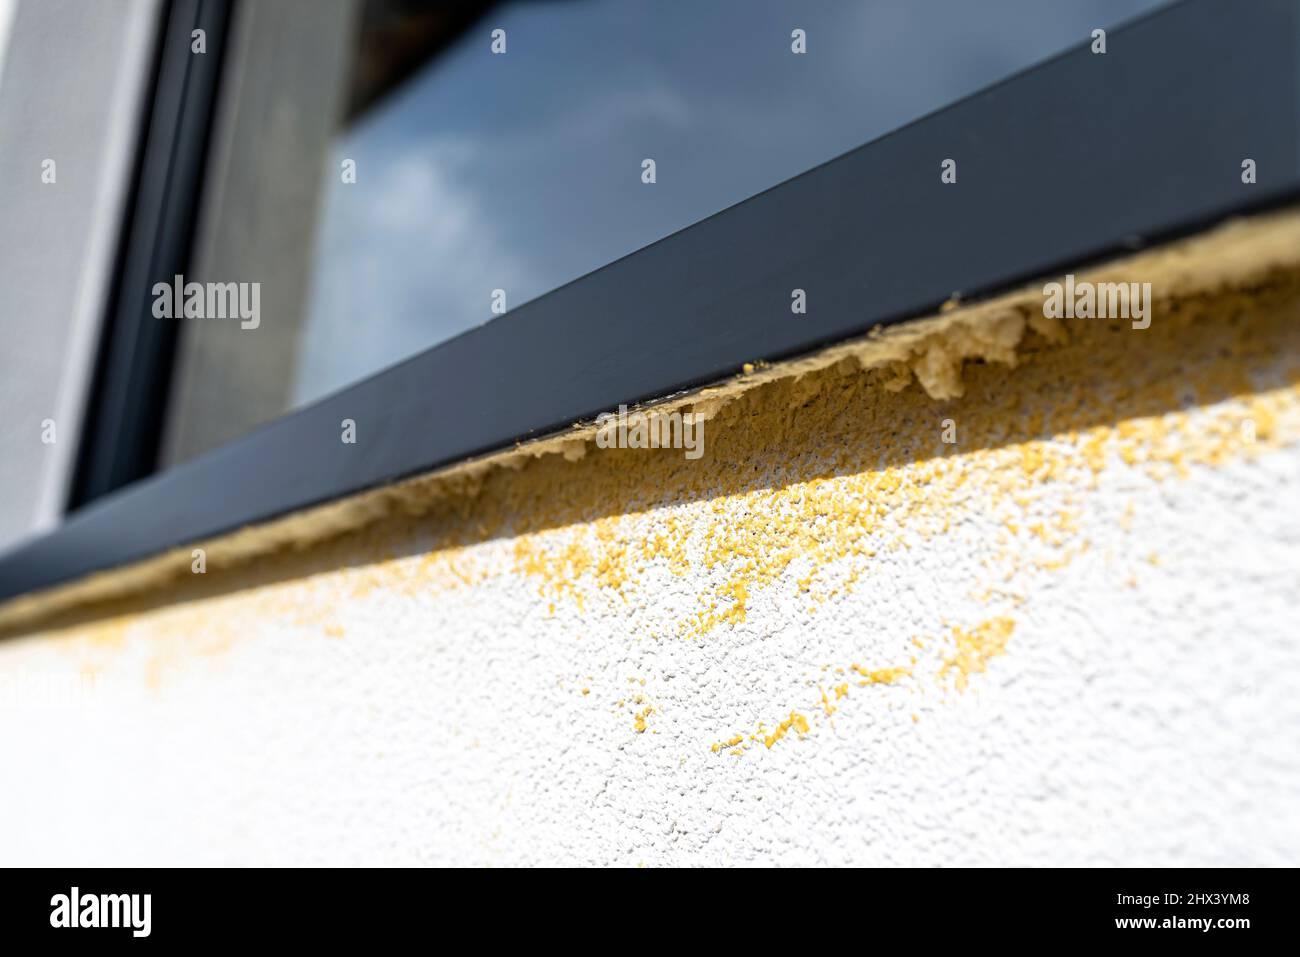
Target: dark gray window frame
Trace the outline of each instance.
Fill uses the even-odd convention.
[[[230,0],[173,0],[161,11],[152,102],[143,129],[129,209],[123,228],[115,279],[105,314],[98,358],[67,504],[73,510],[150,474],[155,470],[178,334],[178,324],[154,319],[151,311],[153,283],[184,271],[189,260],[230,13]],[[204,30],[205,53],[193,54],[191,44],[194,30]]]
[[[968,299],[997,294],[1028,280],[1204,228],[1228,216],[1288,203],[1300,195],[1300,7],[1293,0],[1185,0],[1110,31],[1104,56],[1080,46],[800,175],[201,457],[105,494],[71,514],[58,529],[0,556],[0,599],[54,585],[562,430],[625,403],[653,400],[728,378],[752,360],[782,360],[934,311],[956,291]],[[163,259],[183,257],[161,225],[148,240]],[[1241,183],[1241,161],[1248,156],[1258,164],[1258,183]],[[794,288],[807,290],[808,315],[791,315]],[[940,182],[940,163],[957,159],[958,184]],[[212,16],[226,6],[213,0],[179,0]],[[356,445],[339,442],[341,420],[357,422]],[[193,204],[198,176],[175,202]],[[672,349],[645,349],[646,330]]]

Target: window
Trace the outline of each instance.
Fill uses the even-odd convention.
[[[958,0],[791,2],[787,0],[718,0],[704,4],[591,0],[467,5],[403,2],[309,4],[247,0],[236,9],[193,277],[205,282],[258,281],[263,319],[255,332],[220,323],[184,325],[177,380],[167,425],[162,464],[176,464],[465,331],[604,265],[1078,42],[1094,27],[1156,7],[1155,0],[1107,0],[1059,5],[1023,0],[980,5]]]

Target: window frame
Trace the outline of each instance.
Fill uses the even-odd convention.
[[[89,394],[67,505],[71,511],[153,473],[157,459],[179,329],[176,323],[156,320],[151,311],[153,283],[184,271],[190,256],[230,13],[230,0],[174,0],[161,12],[152,101],[142,129],[135,175],[122,232],[117,268],[104,315],[99,352]],[[191,53],[192,33],[203,29],[206,53]]]

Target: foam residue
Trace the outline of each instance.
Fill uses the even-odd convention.
[[[233,572],[256,560],[260,566],[275,565],[271,557],[321,551],[324,544],[379,526],[431,517],[456,524],[470,514],[487,484],[498,488],[503,475],[554,460],[579,468],[593,459],[617,459],[634,473],[652,461],[624,450],[595,450],[593,423],[577,423],[568,431],[411,480],[238,531],[211,541],[187,544],[158,557],[13,600],[0,607],[0,629],[13,632],[77,608],[167,589],[190,581],[191,548],[205,547],[210,571]],[[787,423],[827,388],[904,393],[914,381],[933,400],[958,400],[967,390],[965,371],[972,363],[1010,368],[1023,360],[1026,350],[1045,355],[1069,338],[1062,324],[1042,317],[1042,282],[985,302],[960,304],[937,315],[893,326],[797,360],[769,365],[758,361],[732,380],[657,404],[662,411],[689,410],[715,420],[743,397],[767,410],[781,404],[780,418]],[[1290,289],[1300,254],[1300,211],[1292,210],[1228,224],[1199,236],[1079,272],[1080,282],[1151,281],[1158,315],[1193,311],[1198,303],[1246,303],[1271,289]],[[603,587],[616,587],[628,579],[633,550],[680,565],[686,560],[669,535],[632,545],[620,539],[612,520],[594,523],[595,547],[579,542],[558,557],[547,550],[530,555],[533,544],[522,535],[515,552],[525,571],[546,581],[579,580],[592,571]],[[754,557],[683,628],[698,633],[743,620],[746,593],[795,560],[792,554]],[[1116,445],[1120,455],[1151,455],[1151,446],[1120,434],[1097,435],[1076,431],[1073,441],[1085,459],[1108,455]],[[1256,401],[1256,439],[1273,441],[1277,416],[1291,408],[1282,399]],[[899,479],[887,470],[871,474],[879,501],[896,501],[903,490],[886,487]],[[443,548],[434,564],[449,564],[462,579],[475,573],[456,561],[467,557],[459,544]],[[846,520],[840,539],[865,550],[861,511]],[[1059,535],[1069,516],[1034,521],[1039,538]],[[715,561],[733,561],[738,553],[715,547],[709,552]],[[556,592],[582,601],[582,588],[557,587]],[[516,507],[543,508],[535,489],[529,503],[514,503]],[[804,490],[810,501],[818,501],[816,478]],[[1042,449],[1026,448],[1029,461],[1045,455]],[[1061,467],[1047,456],[1041,467]],[[656,459],[652,469],[673,468]],[[715,448],[717,429],[707,439]]]

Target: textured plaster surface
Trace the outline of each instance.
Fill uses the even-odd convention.
[[[937,402],[893,372],[846,361],[745,392],[708,420],[705,458],[693,463],[674,450],[589,451],[579,459],[551,456],[491,474],[469,490],[311,549],[208,572],[176,587],[70,615],[0,644],[0,762],[11,785],[0,792],[0,862],[8,863],[895,864],[1294,864],[1300,840],[1300,275],[1280,269],[1245,286],[1160,301],[1150,330],[1092,319],[1028,329],[1006,360],[966,365],[960,397]]]

